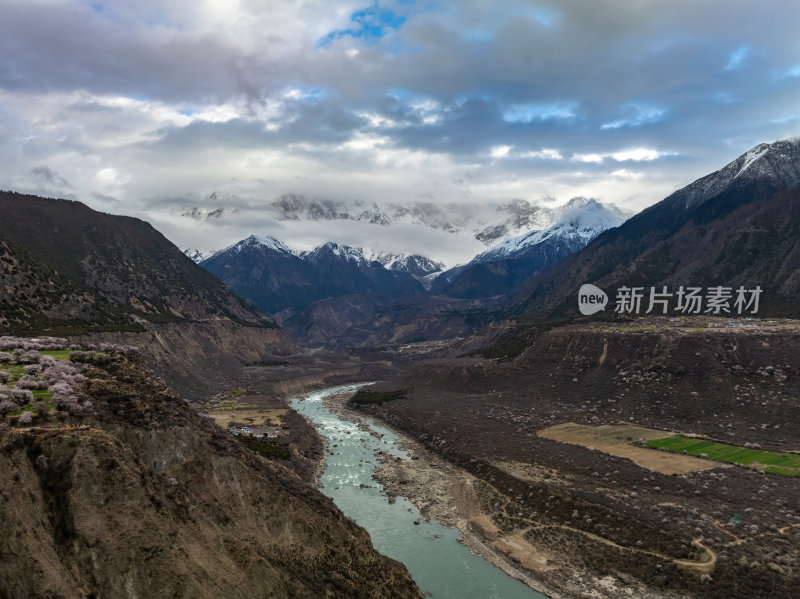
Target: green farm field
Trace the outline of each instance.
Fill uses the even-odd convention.
[[[692,438],[677,436],[667,438],[648,440],[646,446],[656,449],[665,449],[669,451],[704,457],[713,460],[758,468],[768,472],[791,476],[800,476],[800,455],[759,450]]]

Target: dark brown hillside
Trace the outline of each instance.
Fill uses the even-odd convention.
[[[257,310],[244,304],[226,289],[218,279],[195,264],[149,224],[136,218],[99,213],[78,202],[48,199],[2,191],[0,195],[0,238],[6,245],[5,251],[16,256],[23,264],[52,280],[55,287],[74,286],[92,295],[88,303],[95,305],[94,318],[76,316],[76,321],[84,320],[87,326],[134,321],[133,316],[154,322],[179,322],[224,317],[249,326],[272,327],[273,323]],[[6,289],[9,302],[18,306],[28,304],[33,310],[38,299],[12,287]],[[45,314],[51,318],[68,320],[71,315],[50,307]],[[8,322],[8,328],[26,327],[24,322]]]
[[[244,363],[268,360],[294,351],[294,345],[284,331],[258,309],[235,296],[216,277],[193,262],[149,224],[138,219],[97,212],[78,202],[48,199],[8,192],[0,193],[0,334],[71,336],[88,343],[106,341],[139,346],[157,372],[168,381],[185,389],[204,388],[213,372],[230,371]]]
[[[366,532],[347,519],[328,499],[281,465],[263,459],[193,411],[191,407],[129,363],[120,361],[87,370],[84,389],[93,405],[94,415],[78,416],[58,412],[36,420],[38,429],[23,435],[14,427],[0,432],[0,596],[7,598],[173,597],[220,598],[414,598],[422,596],[403,565],[375,552]],[[69,424],[89,427],[60,430],[65,418]]]

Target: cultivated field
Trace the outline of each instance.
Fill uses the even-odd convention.
[[[248,396],[246,401],[240,400],[227,400],[215,405],[209,406],[209,416],[220,426],[226,429],[237,425],[246,425],[258,430],[272,428],[281,428],[283,417],[288,411],[284,408],[276,408],[268,406],[272,402],[264,401],[259,396]]]
[[[663,474],[680,474],[709,469],[716,466],[700,458],[691,456],[659,453],[632,443],[643,439],[647,441],[664,437],[665,431],[623,424],[595,426],[565,423],[540,430],[537,434],[541,437],[594,449],[616,456],[630,459],[639,466],[657,471]]]
[[[752,467],[769,472],[792,476],[800,476],[800,455],[767,451],[678,436],[666,438],[656,439],[648,439],[647,446],[656,449],[665,449],[671,452],[684,453],[693,456],[699,456],[713,460]]]

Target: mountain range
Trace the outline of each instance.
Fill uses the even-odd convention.
[[[272,202],[258,205],[259,217],[268,217],[283,224],[300,223],[340,222],[347,221],[391,229],[403,226],[410,230],[426,229],[474,239],[486,246],[491,246],[504,239],[534,230],[544,230],[554,225],[565,211],[570,209],[570,204],[554,206],[555,201],[549,198],[540,202],[519,199],[503,202],[470,202],[441,204],[430,202],[397,203],[354,199],[346,200],[312,198],[297,194],[285,194]],[[172,212],[179,216],[196,220],[215,220],[233,217],[241,212],[236,206],[241,202],[237,197],[224,198],[212,193],[205,205],[184,206],[173,208]],[[623,220],[632,214],[609,204],[607,208]]]
[[[425,273],[425,266],[431,262],[421,257],[401,257],[389,257],[387,264],[405,269],[390,270],[377,260],[370,260],[362,250],[329,242],[307,252],[295,253],[281,242],[270,237],[253,235],[203,260],[201,265],[216,275],[230,288],[282,322],[305,310],[315,301],[355,294],[371,296],[380,301],[422,293],[425,289],[409,270],[416,264],[418,272]]]
[[[359,248],[328,242],[310,251],[297,252],[270,236],[252,236],[201,260],[200,264],[218,277],[236,293],[252,302],[287,326],[304,341],[325,342],[352,326],[366,321],[378,311],[415,296],[440,295],[455,299],[478,299],[508,294],[534,273],[580,249],[603,230],[620,224],[623,219],[617,209],[587,198],[575,198],[551,214],[559,217],[547,228],[506,240],[478,256],[469,263],[443,272],[441,263],[420,255],[404,255]]]
[[[625,220],[618,210],[588,198],[574,198],[563,207],[556,222],[544,230],[531,231],[505,240],[477,256],[467,264],[442,273],[433,281],[432,292],[452,297],[475,298],[510,294],[535,273],[581,249],[603,231],[618,226]]]
[[[794,139],[759,145],[717,171],[698,180],[628,220],[617,210],[590,199],[576,198],[560,209],[558,216],[548,227],[502,240],[466,264],[423,278],[429,291],[407,286],[390,301],[375,298],[375,288],[365,290],[356,284],[333,296],[306,296],[306,305],[293,314],[289,326],[302,325],[292,333],[349,344],[420,339],[428,335],[463,335],[498,318],[532,314],[539,318],[578,316],[574,294],[583,283],[595,283],[613,296],[619,286],[760,286],[763,290],[762,311],[766,314],[796,314],[798,302],[798,222],[796,189],[800,183],[800,140]],[[364,251],[345,251],[351,266],[366,260]],[[203,263],[226,281],[227,275],[207,261]],[[231,283],[234,290],[258,303],[249,293]],[[249,276],[250,284],[258,288],[257,276]],[[283,277],[281,285],[291,286],[294,281]],[[294,202],[298,213],[307,203]],[[342,256],[331,255],[332,261],[341,263]]]

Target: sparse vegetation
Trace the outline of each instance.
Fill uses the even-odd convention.
[[[385,391],[373,391],[362,389],[355,394],[351,400],[352,403],[359,404],[380,404],[397,399],[401,399],[405,397],[405,390]]]
[[[238,439],[242,444],[259,454],[269,459],[289,459],[291,455],[289,449],[277,441],[266,439],[247,436],[239,436]]]

